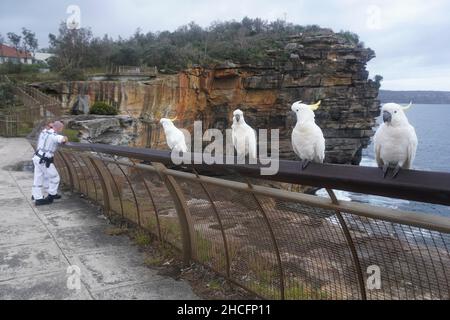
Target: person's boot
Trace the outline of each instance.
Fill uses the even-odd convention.
[[[50,205],[52,202],[47,198],[43,198],[45,199],[40,199],[35,201],[35,205],[37,206]]]
[[[58,194],[54,195],[50,195],[49,193],[48,197],[53,203],[53,200],[57,200],[61,199],[61,195]]]

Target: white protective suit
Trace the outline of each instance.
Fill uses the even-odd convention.
[[[55,133],[54,129],[50,129],[45,132],[43,131],[40,136],[38,142],[36,154],[33,158],[34,170],[34,179],[32,193],[35,200],[39,200],[44,198],[42,190],[44,184],[44,180],[48,178],[48,195],[57,195],[57,191],[60,183],[60,177],[53,163],[51,163],[47,169],[46,162],[42,160],[44,157],[49,159],[53,158],[59,144],[64,143],[64,136]]]

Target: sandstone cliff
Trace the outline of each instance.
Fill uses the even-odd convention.
[[[362,150],[367,146],[372,135],[376,117],[379,113],[378,84],[368,78],[366,63],[375,56],[373,51],[345,40],[333,33],[322,30],[319,34],[302,34],[284,39],[266,52],[266,56],[255,66],[228,63],[209,69],[194,67],[177,75],[165,76],[146,82],[71,82],[52,85],[52,91],[60,95],[69,108],[80,95],[87,95],[91,104],[95,101],[106,101],[120,108],[120,113],[139,119],[133,145],[154,148],[165,148],[164,134],[158,122],[162,116],[178,117],[177,126],[192,129],[193,120],[201,120],[204,128],[224,129],[231,127],[233,110],[240,107],[245,113],[246,121],[254,128],[280,129],[280,153],[282,158],[295,159],[290,143],[290,134],[296,120],[289,114],[291,103],[300,100],[310,103],[322,100],[322,106],[316,113],[317,124],[323,129],[327,143],[326,162],[359,164]]]

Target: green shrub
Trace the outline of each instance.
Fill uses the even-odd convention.
[[[78,136],[78,131],[76,130],[68,129],[64,129],[63,131],[63,135],[68,137],[70,143],[71,142],[80,142],[80,140]]]
[[[350,31],[340,31],[337,35],[339,36],[346,41],[353,45],[358,45],[360,42],[359,36],[357,34]]]
[[[114,107],[105,102],[95,102],[92,106],[90,110],[90,114],[101,115],[117,115],[118,113],[117,109]]]

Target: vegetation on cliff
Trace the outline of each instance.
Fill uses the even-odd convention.
[[[216,22],[205,29],[193,22],[187,25],[182,26],[172,32],[168,31],[143,33],[139,28],[129,39],[113,39],[107,35],[103,37],[94,37],[90,29],[68,30],[65,24],[61,24],[58,35],[50,34],[50,52],[57,54],[51,62],[51,67],[61,73],[65,79],[79,79],[83,77],[82,70],[88,68],[105,68],[111,65],[140,65],[157,66],[160,71],[169,73],[179,71],[194,65],[209,66],[227,61],[231,61],[243,64],[256,64],[267,56],[267,49],[279,49],[281,39],[302,33],[318,34],[332,31],[315,26],[301,26],[279,20],[270,22],[258,18],[252,19],[246,17],[241,21]],[[338,33],[342,42],[351,46],[363,46],[356,34],[347,31]]]
[[[90,114],[97,115],[116,115],[118,114],[118,110],[112,106],[105,102],[97,101],[91,106],[90,110]]]

